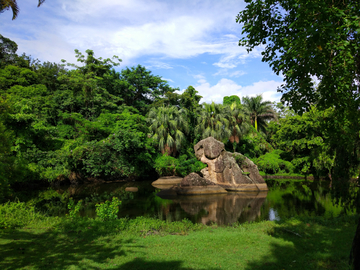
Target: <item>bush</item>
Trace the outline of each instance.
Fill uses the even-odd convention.
[[[96,204],[96,210],[97,218],[103,221],[106,221],[113,220],[117,219],[117,215],[119,210],[119,208],[118,208],[121,203],[117,197],[113,197],[111,202],[107,200],[104,203]]]
[[[206,167],[206,164],[205,164],[193,157],[194,158],[187,159],[187,155],[183,155],[179,157],[177,166],[176,167],[176,173],[184,177],[192,172],[199,172],[204,168]]]
[[[250,127],[250,129],[249,133],[240,139],[239,143],[233,142],[235,143],[231,143],[229,140],[225,145],[225,149],[230,152],[238,152],[242,154],[248,158],[252,160],[252,159],[257,158],[266,153],[274,150],[272,146],[267,142],[263,134],[257,131],[256,131],[254,127]]]
[[[33,221],[41,219],[43,216],[40,214],[35,212],[34,206],[28,206],[23,202],[16,201],[18,202],[8,202],[4,204],[0,205],[0,228],[10,228],[21,227],[25,226],[29,224]]]
[[[177,159],[173,157],[164,155],[158,157],[155,161],[154,167],[157,173],[161,176],[167,176],[176,175],[185,176],[192,172],[198,172],[207,166],[200,161],[199,161],[194,157],[190,157],[189,159],[187,155],[182,155]]]
[[[82,200],[78,201],[76,205],[75,204],[72,198],[69,200],[68,207],[69,211],[69,215],[71,218],[75,218],[78,214],[81,208],[82,204]]]
[[[259,158],[253,161],[257,164],[259,171],[263,171],[267,174],[274,174],[284,172],[288,173],[292,173],[294,171],[294,167],[292,163],[281,159],[280,156],[283,151],[279,150],[275,150],[270,153],[266,153],[266,154],[259,157]]]
[[[168,176],[175,175],[176,167],[178,162],[176,158],[166,155],[160,155],[162,156],[158,156],[155,161],[154,167],[157,173],[161,176]]]

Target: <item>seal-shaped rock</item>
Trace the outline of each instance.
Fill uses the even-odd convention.
[[[248,158],[239,153],[232,153],[225,151],[223,143],[211,137],[205,138],[207,139],[202,140],[194,146],[195,154],[199,160],[208,166],[201,171],[204,178],[230,191],[256,191],[267,190],[267,185],[259,173],[257,166]]]

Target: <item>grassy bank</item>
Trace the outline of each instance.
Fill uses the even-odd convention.
[[[358,217],[345,217],[327,220],[318,218],[306,219],[290,219],[281,223],[270,221],[247,224],[236,224],[230,227],[204,226],[187,221],[168,223],[163,221],[141,217],[133,220],[121,219],[105,222],[96,219],[78,218],[60,218],[35,215],[20,223],[8,222],[8,227],[0,230],[0,269],[305,269],[348,269],[348,257]]]

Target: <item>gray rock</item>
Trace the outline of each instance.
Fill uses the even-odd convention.
[[[195,173],[191,173],[188,175],[181,181],[180,186],[184,187],[185,186],[201,186],[216,185],[213,182],[202,177]]]
[[[208,137],[207,139],[202,140],[199,142],[194,146],[195,154],[198,159],[203,155],[204,155],[209,159],[214,159],[219,156],[221,152],[225,150],[224,144],[221,142],[212,137]]]
[[[232,153],[225,151],[223,143],[218,141],[212,137],[210,137],[201,141],[194,146],[195,154],[198,159],[208,166],[201,171],[204,178],[228,190],[237,191],[254,191],[267,190],[267,185],[259,173],[257,166],[248,158],[239,153]]]
[[[189,195],[210,194],[218,194],[227,193],[227,191],[223,188],[211,181],[202,177],[199,175],[195,173],[191,173],[185,177],[181,182],[179,186],[175,186],[174,189],[175,189],[177,194],[182,195]]]

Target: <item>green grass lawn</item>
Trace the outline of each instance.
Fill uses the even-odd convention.
[[[0,230],[0,269],[348,269],[348,258],[357,222],[357,217],[347,217],[328,220],[318,219],[299,220],[291,219],[280,224],[270,221],[225,227],[193,225],[188,221],[168,223],[164,221],[142,218],[131,220],[118,220],[108,223],[90,219],[46,218],[39,221],[34,220],[24,227]]]

